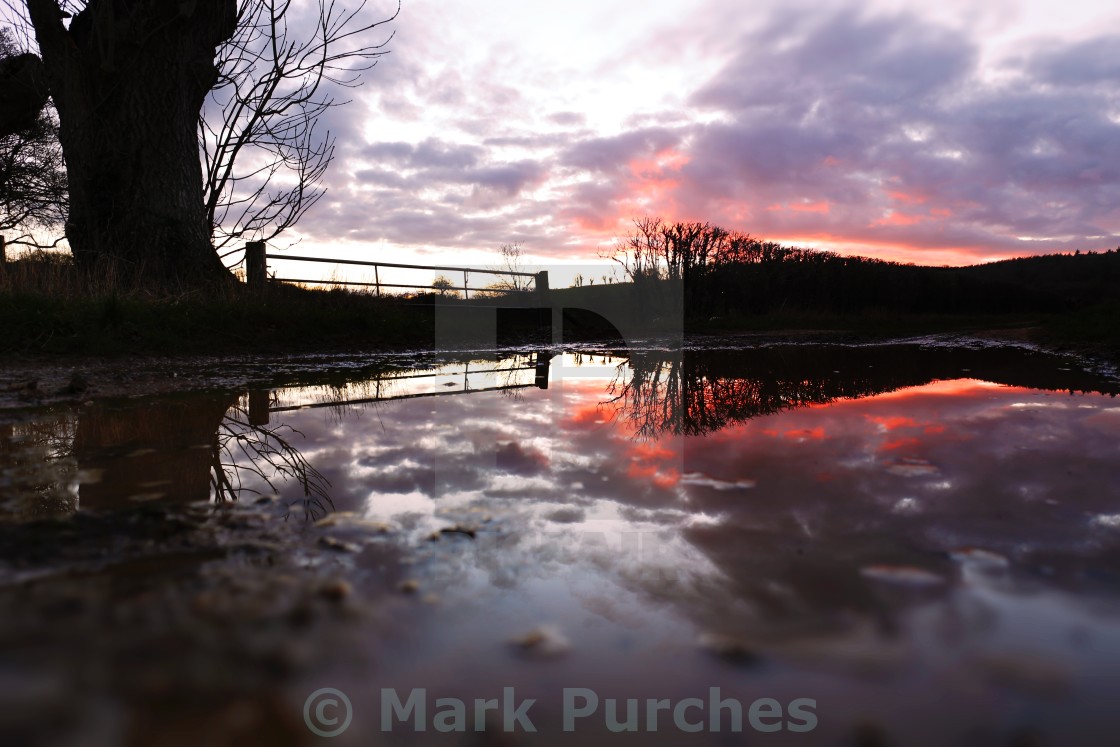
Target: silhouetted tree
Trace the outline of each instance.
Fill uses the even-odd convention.
[[[292,20],[291,0],[242,0],[236,33],[218,49],[216,64],[218,79],[204,106],[200,123],[204,175],[204,202],[218,252],[244,236],[267,242],[291,226],[325,194],[319,183],[334,157],[335,136],[318,128],[321,116],[330,109],[348,102],[335,99],[330,87],[353,88],[360,84],[360,75],[375,65],[389,40],[366,45],[366,34],[396,17],[373,21],[365,19],[365,1],[350,9],[340,9],[332,2],[319,1],[317,14],[308,21]]]
[[[30,123],[15,121],[14,131],[4,134],[0,130],[0,231],[23,230],[20,235],[7,237],[7,243],[38,246],[39,242],[30,232],[35,229],[56,229],[62,226],[66,213],[66,177],[58,135],[57,121],[52,107],[42,107]],[[0,29],[0,66],[14,67],[7,64],[22,57],[9,29]],[[5,100],[0,111],[15,112],[20,105]]]
[[[0,28],[0,137],[7,137],[34,126],[39,114],[49,99],[46,71],[41,61],[36,55],[26,51],[20,39],[15,38],[14,28]],[[0,7],[1,15],[10,0],[4,0]]]
[[[439,275],[432,284],[432,288],[437,291],[442,297],[453,292],[454,285],[452,281],[445,276]]]
[[[495,269],[504,273],[492,287],[498,290],[507,291],[528,291],[531,284],[531,279],[519,274],[525,272],[522,262],[522,247],[520,243],[508,243],[502,245],[499,250],[502,260],[500,265]]]
[[[8,16],[33,28],[60,123],[60,138],[67,165],[70,201],[67,235],[77,263],[86,267],[106,262],[150,285],[208,282],[230,278],[212,243],[213,233],[220,233],[219,242],[248,233],[269,237],[273,226],[288,227],[317,197],[316,183],[333,154],[331,139],[314,136],[314,120],[336,102],[323,91],[323,83],[354,84],[354,73],[380,51],[351,43],[354,36],[381,24],[358,21],[359,11],[338,11],[331,0],[319,0],[319,16],[299,24],[299,41],[289,34],[290,0],[251,0],[238,9],[236,0],[62,0],[3,0]],[[200,127],[204,101],[217,88],[213,117]],[[276,186],[293,175],[295,186]],[[69,27],[62,21],[74,11]],[[200,161],[200,139],[206,167]]]

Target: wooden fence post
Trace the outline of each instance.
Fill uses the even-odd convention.
[[[270,418],[271,390],[250,390],[248,394],[249,414],[249,424],[255,426],[265,426],[269,425]]]
[[[549,291],[549,282],[548,271],[541,271],[536,273],[535,280],[535,289],[541,302],[547,302],[550,296]]]
[[[539,351],[535,353],[535,385],[541,389],[548,389],[550,364],[552,356],[551,353],[545,353]]]
[[[264,288],[267,282],[267,262],[265,241],[251,241],[246,243],[245,250],[246,283],[249,287],[258,288]]]

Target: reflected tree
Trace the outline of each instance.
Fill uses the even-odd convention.
[[[1071,371],[1067,359],[1009,348],[970,349],[915,345],[861,346],[788,345],[744,350],[684,350],[669,358],[664,352],[634,353],[620,366],[608,389],[610,398],[602,404],[638,438],[654,438],[664,434],[700,436],[728,426],[789,409],[827,403],[837,399],[865,397],[940,380],[971,378],[1010,385],[1061,391],[1091,391],[1114,395],[1118,388],[1115,381],[1091,371]]]
[[[67,514],[77,509],[79,469],[73,451],[73,440],[78,419],[69,413],[53,413],[40,420],[0,425],[0,514],[16,519]]]
[[[209,501],[224,502],[280,493],[292,484],[298,492],[287,507],[300,506],[307,517],[315,520],[333,509],[329,482],[304,456],[292,441],[303,434],[288,425],[257,425],[249,419],[248,397],[235,395],[204,395],[184,398],[140,402],[92,404],[76,412],[50,416],[0,429],[0,486],[4,487],[5,512],[20,515],[50,515],[83,509],[112,510],[134,508],[147,502],[182,505]]]
[[[334,508],[329,492],[330,483],[291,443],[291,436],[304,436],[301,432],[286,423],[274,426],[253,424],[250,417],[247,397],[226,411],[219,426],[210,470],[212,495],[219,501],[235,501],[244,494],[262,496],[266,489],[273,494],[279,493],[278,483],[294,482],[303,494],[300,499],[306,516],[315,519],[321,518]]]
[[[742,376],[714,371],[709,360],[695,351],[685,351],[680,357],[670,360],[640,355],[630,358],[627,373],[621,365],[609,388],[612,397],[606,404],[615,408],[616,414],[638,438],[654,438],[664,434],[695,436],[717,431],[732,424],[796,407],[829,402],[837,397],[874,393],[871,389],[852,387],[850,383],[827,379]]]

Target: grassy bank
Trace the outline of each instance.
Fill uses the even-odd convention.
[[[495,301],[447,301],[426,293],[409,299],[379,298],[369,292],[306,289],[280,284],[253,293],[237,282],[208,292],[190,291],[154,295],[110,277],[86,277],[56,254],[6,264],[0,273],[0,355],[110,356],[131,353],[174,355],[307,352],[341,350],[417,350],[452,347],[492,347],[495,342],[551,341],[547,314],[501,315],[496,329],[493,312],[477,308]],[[1116,358],[1120,347],[1120,303],[1113,302],[1061,314],[950,315],[906,314],[883,310],[846,315],[792,310],[691,320],[684,327],[689,334],[778,333],[809,330],[880,338],[939,333],[996,333],[1058,347],[1085,349]],[[634,313],[635,297],[631,284],[553,290],[552,301],[558,306],[595,309],[612,319]],[[569,339],[609,336],[609,326],[589,322],[584,330],[569,329],[572,320],[566,317],[565,332]],[[533,300],[506,299],[508,305],[531,305]]]
[[[1120,301],[1113,301],[1059,315],[1055,315],[1044,320],[1035,337],[1038,342],[1054,347],[1061,348],[1067,347],[1093,353],[1120,362]]]
[[[294,290],[290,293],[271,294],[266,298],[233,293],[217,298],[195,296],[155,299],[110,295],[100,298],[56,298],[28,293],[0,294],[0,327],[4,330],[0,348],[3,353],[89,354],[109,355],[133,352],[176,354],[289,351],[356,346],[379,348],[423,347],[432,343],[432,308],[407,307],[341,293],[318,293]]]
[[[0,354],[113,355],[127,353],[183,354],[253,352],[283,352],[338,347],[401,348],[431,345],[434,316],[430,302],[406,306],[359,292],[310,290],[287,286],[274,287],[263,293],[250,292],[238,282],[204,291],[153,294],[103,274],[96,277],[80,273],[64,258],[47,255],[5,264],[0,274]]]
[[[708,334],[726,332],[771,332],[794,330],[813,330],[852,333],[870,337],[893,337],[924,334],[981,332],[991,330],[1010,330],[1038,327],[1044,319],[1038,315],[1011,314],[973,315],[924,314],[902,314],[883,311],[873,311],[857,314],[829,314],[814,312],[788,311],[746,316],[715,318],[686,325],[690,332]]]

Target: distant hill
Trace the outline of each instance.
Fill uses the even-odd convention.
[[[1030,257],[966,267],[937,267],[914,265],[800,249],[785,249],[762,261],[717,266],[683,286],[686,313],[693,318],[742,313],[754,314],[793,310],[845,314],[871,311],[912,314],[1060,313],[1120,300],[1120,252],[1092,253]]]
[[[1061,254],[1018,258],[962,268],[958,270],[963,275],[984,282],[996,282],[1018,286],[1038,293],[1045,294],[1069,308],[1079,308],[1103,302],[1120,301],[1120,251],[1112,250],[1107,252],[1093,253]]]
[[[759,242],[757,251],[743,253],[738,258],[694,266],[670,280],[663,272],[630,282],[601,286],[561,289],[563,296],[576,306],[593,296],[601,302],[611,299],[636,308],[643,307],[643,298],[680,296],[686,319],[702,322],[711,318],[806,312],[816,315],[889,314],[955,315],[1060,314],[1120,305],[1120,251],[1037,256],[964,267],[938,267],[908,264]]]

